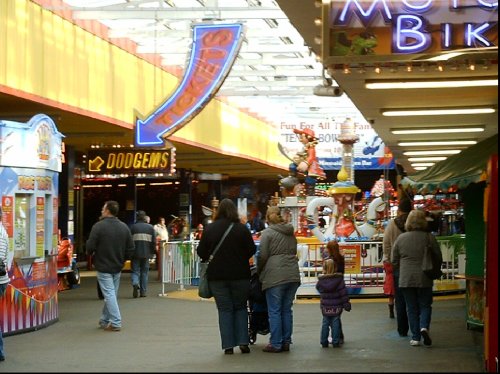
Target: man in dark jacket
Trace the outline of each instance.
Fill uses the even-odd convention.
[[[86,251],[88,255],[94,255],[94,265],[97,272],[97,279],[104,298],[104,305],[98,325],[106,331],[120,331],[122,323],[120,311],[117,300],[118,291],[120,282],[121,272],[126,259],[134,249],[134,244],[131,233],[127,225],[118,219],[119,205],[116,201],[106,201],[102,209],[100,220],[93,225],[88,239],[86,243]]]
[[[140,209],[137,213],[137,222],[131,226],[131,232],[133,237],[135,249],[131,261],[131,278],[133,290],[133,297],[138,298],[138,292],[140,289],[140,297],[146,297],[147,293],[147,289],[149,268],[149,259],[155,254],[156,244],[156,238],[154,226],[147,222],[147,216],[145,212]]]

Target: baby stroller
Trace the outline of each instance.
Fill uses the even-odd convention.
[[[255,266],[251,268],[250,290],[250,294],[248,302],[248,311],[249,325],[248,329],[249,335],[249,340],[250,344],[255,344],[257,338],[257,334],[266,335],[269,333],[269,324],[267,306],[265,295],[262,290],[262,286],[259,280],[256,267]]]

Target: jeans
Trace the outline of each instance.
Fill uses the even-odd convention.
[[[341,336],[341,322],[340,315],[336,316],[323,316],[322,323],[320,338],[320,344],[323,346],[328,346],[328,339],[331,330],[332,344],[335,345],[339,345]]]
[[[138,285],[140,289],[140,294],[145,295],[147,291],[148,280],[149,264],[149,258],[133,258],[131,261],[131,269],[132,271],[131,276],[131,280],[132,286]]]
[[[412,340],[421,341],[421,335],[420,330],[423,328],[429,329],[431,320],[432,306],[433,298],[432,287],[419,288],[413,287],[406,288],[400,288],[406,301],[407,311],[410,328],[412,335]]]
[[[270,331],[270,344],[277,349],[281,349],[283,344],[285,343],[292,344],[293,320],[293,316],[292,307],[296,292],[300,284],[299,282],[290,282],[272,287],[265,290],[268,311]]]
[[[97,279],[104,298],[104,305],[99,323],[102,325],[110,324],[115,327],[121,327],[121,316],[117,300],[117,298],[120,282],[121,272],[117,273],[104,273],[97,271]]]
[[[248,318],[247,301],[249,296],[250,284],[250,279],[242,279],[238,280],[215,280],[209,281],[209,287],[213,294],[218,312],[219,327],[222,349],[228,349],[240,345],[249,345]]]
[[[407,336],[409,328],[408,319],[406,308],[406,304],[404,296],[398,284],[399,275],[399,271],[395,270],[393,274],[394,278],[394,285],[395,289],[394,302],[396,311],[397,327],[398,332],[400,336]]]
[[[0,326],[0,357],[5,357],[4,351],[3,346],[4,348],[3,341],[3,337],[1,328],[1,324]],[[0,284],[0,298],[1,298],[5,295],[8,284],[9,283],[4,283],[6,284]]]

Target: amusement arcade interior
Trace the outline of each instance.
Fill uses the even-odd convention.
[[[480,87],[372,90],[365,87],[367,83],[387,82],[479,80],[498,81],[497,45],[487,47],[483,45],[425,54],[414,54],[404,57],[392,55],[371,56],[364,62],[358,57],[327,58],[324,54],[327,36],[324,30],[325,9],[330,2],[314,0],[213,0],[209,1],[189,0],[152,1],[148,0],[62,0],[56,3],[69,11],[72,22],[96,21],[106,26],[111,41],[125,38],[135,43],[137,55],[153,54],[160,57],[163,68],[181,76],[191,41],[191,25],[196,22],[242,22],[246,28],[245,39],[231,72],[218,91],[216,97],[275,126],[285,122],[329,121],[340,124],[348,117],[371,125],[395,158],[396,168],[388,171],[356,171],[356,183],[366,192],[383,173],[395,186],[399,177],[429,166],[448,157],[444,154],[420,167],[409,151],[425,154],[459,152],[465,148],[498,133],[497,83]],[[155,202],[161,199],[174,203],[163,207],[164,215],[179,213],[179,193],[189,194],[192,199],[192,209],[199,210],[199,206],[209,204],[210,198],[224,190],[231,194],[250,186],[255,201],[261,209],[266,206],[265,200],[278,189],[277,180],[288,171],[270,166],[251,159],[235,158],[222,152],[193,146],[181,141],[175,141],[177,178],[151,178],[137,181],[137,200],[153,202],[147,208],[155,217],[161,214],[155,210]],[[83,114],[66,107],[57,107],[43,101],[37,102],[6,92],[0,92],[0,115],[2,119],[23,121],[38,113],[45,113],[53,118],[62,133],[67,149],[75,153],[77,162],[82,161],[90,148],[95,145],[111,145],[128,146],[133,140],[132,130],[111,124],[95,116]],[[493,108],[485,114],[388,117],[382,114],[384,109],[406,109],[439,108],[443,109],[468,108]],[[100,207],[92,207],[93,196],[107,189],[88,188],[88,196],[82,203],[87,208],[85,228],[97,217]],[[432,140],[463,140],[463,145],[407,145],[413,142]],[[108,183],[100,179],[86,184],[113,185],[109,190],[116,192],[126,188],[115,188],[118,182]],[[483,10],[487,20],[497,17],[497,8]],[[327,170],[327,182],[335,182],[337,170]],[[469,10],[465,7],[457,11],[465,23]],[[318,94],[321,88],[339,88],[328,95]],[[86,183],[83,170],[75,184],[82,186]],[[193,216],[193,225],[203,217],[195,212]],[[49,5],[42,5],[47,11],[57,11]],[[200,176],[208,176],[203,182]]]

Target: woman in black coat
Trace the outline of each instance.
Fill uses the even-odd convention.
[[[248,315],[247,308],[250,286],[250,269],[249,260],[255,253],[256,247],[249,230],[240,220],[236,206],[230,199],[223,199],[220,204],[216,213],[214,221],[206,227],[197,248],[197,252],[203,263],[207,260],[232,222],[233,226],[208,266],[207,275],[210,290],[214,296],[219,317],[219,327],[221,338],[222,348],[226,354],[232,354],[234,346],[239,346],[242,353],[249,353]]]

